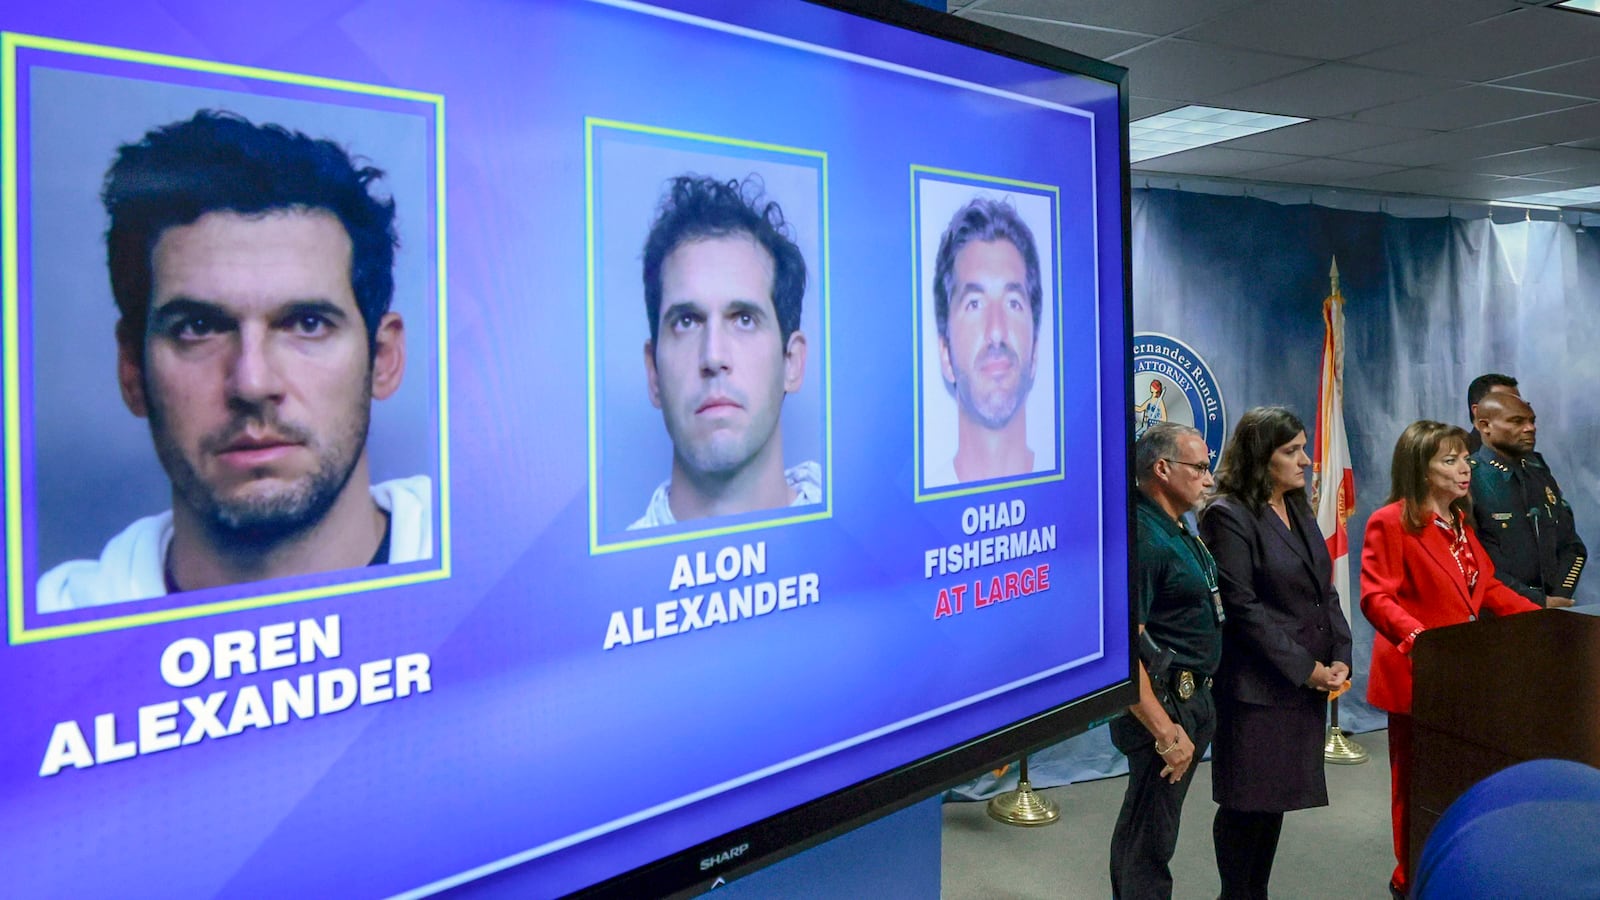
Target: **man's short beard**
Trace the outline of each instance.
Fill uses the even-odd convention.
[[[201,514],[201,519],[219,547],[236,546],[258,550],[277,545],[307,532],[325,517],[339,498],[354,472],[356,458],[341,466],[338,460],[322,459],[317,471],[288,491],[273,496],[229,501],[218,499],[195,480],[194,491],[184,493],[186,502]]]
[[[1019,381],[1014,390],[998,394],[992,393],[980,399],[973,392],[973,379],[970,374],[951,361],[956,377],[953,387],[960,408],[975,421],[987,429],[1000,430],[1006,427],[1023,407],[1033,384],[1032,366],[1024,367],[1015,351],[1006,345],[997,345],[985,353],[1002,352],[1008,356],[1019,371]]]
[[[307,443],[317,454],[317,469],[287,489],[271,496],[231,500],[219,497],[204,481],[181,449],[171,440],[159,403],[149,404],[148,419],[156,452],[172,484],[175,498],[194,512],[218,549],[237,549],[243,555],[255,555],[310,531],[326,517],[348,484],[362,456],[370,423],[370,379],[363,400],[344,432],[327,443]],[[258,411],[239,412],[234,424],[262,421],[298,439],[316,438],[303,430],[284,425]]]

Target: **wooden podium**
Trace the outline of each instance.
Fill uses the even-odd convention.
[[[1413,698],[1414,745],[1411,802],[1410,872],[1414,870],[1427,837],[1450,803],[1478,781],[1515,763],[1538,758],[1562,758],[1600,767],[1600,618],[1587,611],[1545,610],[1430,630],[1419,637],[1413,650],[1414,693]]]

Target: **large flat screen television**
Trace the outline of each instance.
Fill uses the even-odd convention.
[[[88,2],[9,4],[0,13],[0,192],[6,637],[0,658],[0,868],[11,896],[424,896],[452,889],[537,897],[586,890],[635,896],[699,890],[1088,726],[1129,702],[1129,271],[1124,70],[904,3],[725,0],[305,0],[259,5]]]

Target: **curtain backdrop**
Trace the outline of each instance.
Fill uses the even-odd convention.
[[[1320,303],[1329,294],[1329,264],[1337,257],[1346,316],[1345,414],[1357,490],[1357,507],[1350,521],[1352,593],[1358,593],[1362,539],[1368,515],[1388,497],[1390,456],[1397,436],[1409,422],[1425,417],[1468,426],[1465,391],[1472,377],[1491,371],[1513,375],[1539,416],[1539,445],[1575,513],[1579,533],[1593,549],[1600,541],[1600,307],[1600,236],[1557,222],[1406,218],[1304,205],[1286,206],[1251,198],[1148,189],[1132,192],[1134,331],[1169,334],[1191,346],[1207,362],[1224,396],[1230,427],[1250,406],[1283,404],[1314,429],[1323,330]],[[1126,771],[1103,726],[1029,757],[1034,786],[1049,786]],[[1383,715],[1363,702],[1373,634],[1354,597],[1344,598],[1355,641],[1355,688],[1341,699],[1341,723],[1348,732],[1384,728]],[[1015,766],[1001,778],[986,775],[952,792],[973,799],[1015,787]],[[1576,598],[1579,604],[1600,602],[1599,570],[1582,578]],[[1509,673],[1475,673],[1474,678],[1515,679]]]

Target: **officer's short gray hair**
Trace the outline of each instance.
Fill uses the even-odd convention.
[[[1136,479],[1142,481],[1151,470],[1158,459],[1177,459],[1179,439],[1186,434],[1204,438],[1198,430],[1190,426],[1167,422],[1151,425],[1136,442],[1134,450],[1134,470]]]

